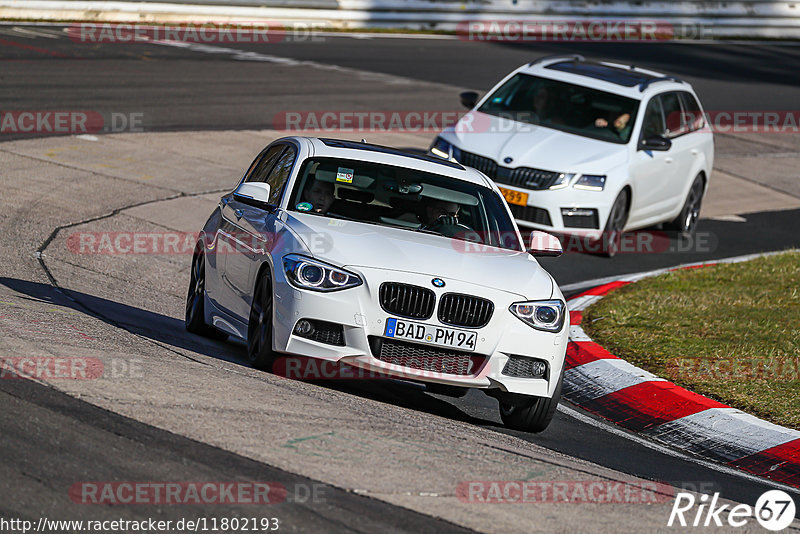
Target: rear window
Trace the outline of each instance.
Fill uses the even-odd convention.
[[[687,122],[683,112],[680,98],[677,92],[664,93],[659,98],[661,98],[664,115],[666,122],[666,135],[670,138],[674,138],[688,132],[689,131]]]
[[[685,118],[689,131],[694,131],[702,129],[705,125],[705,121],[699,104],[696,98],[691,93],[685,92],[680,92],[679,94],[683,103]]]

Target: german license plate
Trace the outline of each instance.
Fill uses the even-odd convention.
[[[499,188],[505,199],[508,203],[523,206],[527,206],[528,194],[519,191],[503,188]]]
[[[468,351],[474,351],[478,332],[461,330],[392,318],[388,318],[386,322],[385,337],[400,339]]]

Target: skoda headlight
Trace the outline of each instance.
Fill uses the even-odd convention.
[[[575,174],[571,173],[560,173],[553,184],[548,189],[552,190],[560,189],[568,187],[570,183],[575,176]]]
[[[323,262],[303,256],[291,254],[283,257],[283,266],[288,280],[295,286],[300,288],[318,291],[335,291],[355,287],[362,284],[362,280],[357,275]]]
[[[508,308],[516,317],[535,329],[550,332],[559,332],[563,326],[566,307],[563,301],[559,300],[545,300],[541,301],[533,301],[514,303]]]
[[[594,191],[603,191],[606,180],[606,175],[596,175],[582,174],[572,187],[579,189]]]
[[[430,153],[438,157],[452,161],[457,162],[460,155],[460,150],[447,141],[440,137],[437,137],[429,149]]]

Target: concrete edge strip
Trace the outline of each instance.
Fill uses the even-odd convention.
[[[672,271],[729,263],[736,263],[777,253],[755,254],[615,277],[579,284],[583,292],[567,299],[571,323],[564,384],[564,396],[574,404],[622,427],[679,450],[794,487],[800,487],[800,432],[773,424],[683,388],[639,368],[615,356],[593,341],[580,326],[583,311],[612,291],[639,280]]]
[[[247,20],[313,22],[344,28],[384,27],[425,29],[434,26],[440,30],[450,31],[463,30],[465,20],[499,20],[560,21],[566,18],[587,22],[602,18],[629,19],[628,7],[614,9],[601,2],[596,8],[584,5],[565,9],[528,11],[521,15],[520,10],[497,1],[491,4],[464,3],[442,7],[422,2],[404,3],[391,1],[341,2],[335,7],[296,7],[269,5],[225,5],[158,2],[79,0],[0,0],[0,18],[78,19],[96,22],[128,22],[132,19],[141,22],[166,21],[190,18],[196,22]],[[670,23],[673,32],[684,39],[698,39],[736,37],[794,39],[800,37],[800,18],[779,2],[764,2],[768,8],[754,17],[751,10],[724,8],[686,16],[696,2],[677,2],[675,8],[665,8],[665,3],[651,2],[656,8],[646,10],[647,18]]]

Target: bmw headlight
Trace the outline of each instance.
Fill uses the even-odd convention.
[[[542,301],[533,301],[514,303],[508,308],[516,317],[535,329],[550,332],[559,332],[563,326],[566,308],[564,302],[560,300],[546,300]]]
[[[288,280],[297,287],[317,291],[335,291],[355,287],[362,284],[362,280],[357,275],[323,262],[303,256],[291,254],[283,257],[283,266]]]
[[[593,191],[603,191],[606,180],[606,175],[596,175],[582,174],[572,187],[577,189],[581,189]]]
[[[457,162],[460,155],[460,150],[447,141],[440,137],[437,137],[429,149],[430,153],[438,157],[452,161]]]

